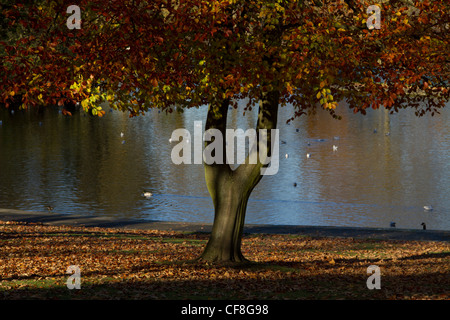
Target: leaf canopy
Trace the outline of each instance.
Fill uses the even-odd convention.
[[[82,18],[81,29],[67,29],[66,22],[70,15],[65,12],[71,1],[36,1],[32,4],[10,4],[2,0],[2,26],[7,28],[0,35],[0,103],[8,105],[18,97],[23,108],[41,104],[60,104],[79,101],[86,110],[93,109],[97,115],[104,115],[98,103],[106,100],[115,108],[136,115],[151,108],[159,108],[171,113],[174,106],[185,108],[197,107],[218,100],[228,99],[236,105],[238,99],[248,99],[247,109],[257,104],[264,93],[275,90],[280,91],[280,103],[294,105],[295,117],[319,107],[326,108],[333,116],[338,102],[344,100],[356,112],[365,113],[365,108],[382,106],[396,112],[399,108],[415,107],[419,116],[428,111],[435,112],[449,100],[449,37],[449,5],[447,0],[424,1],[394,0],[378,2],[381,12],[381,28],[369,30],[366,26],[368,1],[346,1],[334,0],[314,1],[206,0],[98,1],[79,0]]]

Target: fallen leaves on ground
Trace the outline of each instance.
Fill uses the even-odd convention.
[[[244,235],[242,247],[244,255],[253,262],[240,264],[214,264],[202,262],[197,260],[207,242],[209,235],[205,233],[189,234],[178,232],[151,230],[135,230],[57,226],[18,222],[0,222],[0,299],[450,299],[450,247],[449,242],[360,240],[349,238],[319,238],[296,235],[284,235],[250,234]],[[69,290],[66,285],[68,277],[67,268],[72,265],[78,265],[81,272],[81,290]],[[366,283],[369,276],[366,269],[371,265],[377,265],[381,271],[381,289],[368,290]]]

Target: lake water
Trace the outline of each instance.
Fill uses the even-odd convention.
[[[284,122],[291,116],[292,109],[288,106],[280,109],[279,118],[280,140],[280,166],[277,175],[264,177],[253,192],[248,205],[246,223],[327,226],[387,227],[394,220],[398,228],[420,229],[423,221],[429,229],[450,230],[450,113],[447,106],[439,115],[417,118],[412,110],[402,110],[399,114],[389,115],[383,110],[369,111],[366,116],[353,113],[342,103],[337,109],[343,120],[335,120],[325,112],[299,118],[288,125]],[[65,117],[56,110],[49,109],[41,113],[0,109],[0,208],[45,211],[47,205],[53,206],[55,212],[67,214],[88,214],[170,221],[213,222],[213,206],[205,185],[203,165],[173,165],[170,155],[173,145],[169,141],[172,131],[184,127],[193,133],[195,120],[205,122],[207,107],[167,115],[154,109],[143,117],[128,118],[127,114],[107,111],[105,118],[93,118],[78,112],[71,117]],[[242,110],[232,110],[229,118],[231,127],[249,129],[256,119],[255,113],[241,117]],[[145,189],[154,195],[148,200],[141,195]],[[423,205],[433,205],[434,211],[424,211]],[[333,151],[333,144],[339,148]]]

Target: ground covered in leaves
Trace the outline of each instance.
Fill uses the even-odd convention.
[[[242,248],[244,254],[252,263],[232,265],[212,264],[196,261],[207,242],[208,234],[190,234],[178,232],[71,227],[0,221],[0,299],[272,299],[450,299],[450,244],[446,242],[359,240],[348,238],[315,238],[298,235],[244,235]],[[369,276],[366,269],[371,265],[379,266],[381,273],[381,289],[368,290],[366,282]],[[67,268],[72,265],[79,266],[81,273],[81,290],[67,288]]]

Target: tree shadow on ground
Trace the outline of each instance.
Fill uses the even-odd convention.
[[[0,291],[0,298],[6,300],[27,299],[50,300],[107,300],[111,299],[140,300],[152,299],[159,300],[194,300],[198,299],[229,300],[276,300],[293,299],[310,300],[371,299],[379,300],[392,299],[449,299],[450,295],[447,290],[450,285],[449,274],[424,271],[418,274],[404,275],[392,275],[381,272],[381,289],[368,290],[367,281],[369,276],[366,272],[366,266],[359,268],[358,272],[346,273],[342,271],[342,265],[333,272],[312,274],[303,272],[298,263],[281,263],[244,264],[241,269],[244,273],[250,269],[256,269],[261,272],[241,276],[223,277],[224,273],[233,268],[212,268],[218,273],[216,278],[202,279],[177,279],[173,277],[160,277],[121,279],[121,276],[134,270],[112,270],[108,273],[82,273],[81,278],[81,289],[67,289],[66,282],[69,275],[59,276],[54,283],[40,288],[27,282],[17,288]],[[266,279],[264,272],[269,269],[277,271],[277,278]],[[38,280],[39,275],[35,275],[17,280],[21,281]],[[194,272],[195,265],[184,264],[185,271]]]

